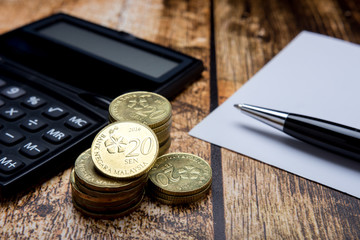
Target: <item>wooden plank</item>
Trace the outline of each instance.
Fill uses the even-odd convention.
[[[1,199],[0,222],[2,229],[0,233],[0,239],[28,238],[41,239],[52,239],[56,238],[71,239],[93,238],[98,239],[126,238],[151,239],[157,238],[178,239],[212,239],[213,233],[211,195],[199,202],[185,206],[168,206],[146,197],[138,210],[128,216],[114,220],[98,220],[82,216],[72,205],[68,169],[24,195],[19,195],[9,199]],[[5,0],[0,2],[0,32],[4,32],[14,28],[59,11],[65,12],[108,27],[129,32],[139,37],[165,45],[203,60],[207,70],[209,66],[209,1],[205,0],[197,1],[165,1],[155,0],[151,1],[93,0],[78,0],[50,1],[46,0],[18,1]],[[170,151],[180,151],[194,153],[210,161],[210,155],[209,144],[190,137],[187,132],[209,113],[209,75],[206,69],[201,79],[190,86],[181,94],[172,101],[173,113],[172,145]]]
[[[63,1],[49,0],[16,1],[4,0],[0,2],[0,32],[4,32],[45,16],[61,11],[119,30],[130,32],[140,37],[165,45],[203,60],[206,68],[202,78],[172,100],[174,120],[172,132],[172,145],[170,151],[181,151],[194,153],[210,161],[210,146],[205,142],[189,137],[187,132],[209,113],[209,26],[210,10],[209,1],[166,1],[154,0],[150,1],[92,0],[67,0]],[[223,172],[224,188],[226,235],[228,239],[249,238],[325,238],[338,239],[359,238],[360,208],[359,200],[232,152],[223,149],[222,154],[222,169],[215,169]],[[337,1],[333,0],[291,2],[277,1],[223,1],[215,0],[216,43],[219,102],[223,102],[274,56],[302,29],[323,33],[354,42],[360,43],[360,13],[358,4],[350,0]],[[2,228],[0,238],[24,238],[28,237],[49,239],[58,238],[134,238],[149,239],[158,238],[181,239],[212,239],[214,233],[211,194],[204,200],[188,206],[173,207],[160,204],[147,197],[137,211],[129,216],[111,221],[86,218],[72,207],[69,183],[69,169],[27,193],[8,199],[1,199],[0,222]]]
[[[282,239],[286,238],[311,239],[355,239],[360,238],[359,226],[360,222],[360,200],[349,196],[254,160],[223,149],[222,154],[225,208],[226,233],[227,239],[242,239],[246,238],[267,239]],[[302,30],[314,31],[354,42],[360,43],[360,6],[353,1],[324,0],[320,1],[268,1],[262,0],[248,1],[244,0],[236,1],[227,1],[215,0],[215,25],[219,103],[223,102],[259,70]]]

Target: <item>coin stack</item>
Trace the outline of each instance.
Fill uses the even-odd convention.
[[[149,194],[159,201],[165,204],[184,204],[197,201],[205,197],[210,190],[212,179],[212,172],[211,168],[207,162],[201,158],[195,155],[186,153],[170,153],[160,156],[157,160],[154,166],[149,172],[148,191]]]
[[[137,208],[140,204],[144,196],[146,183],[148,179],[148,172],[154,164],[158,153],[158,142],[156,137],[152,130],[147,126],[137,122],[117,122],[107,126],[98,133],[93,142],[92,146],[78,157],[70,177],[73,201],[75,207],[84,214],[92,217],[103,218],[116,218],[128,214]]]
[[[137,92],[132,92],[121,95],[112,101],[109,107],[109,122],[122,121],[138,121],[150,127],[157,136],[159,144],[159,156],[160,156],[167,152],[171,144],[171,139],[170,134],[172,119],[172,110],[170,102],[165,98],[158,94],[150,92],[139,91]]]

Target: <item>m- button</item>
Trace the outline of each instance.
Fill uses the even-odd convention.
[[[20,149],[20,153],[30,158],[36,158],[48,151],[48,148],[47,148],[41,143],[34,141],[28,141],[30,142],[26,142]]]
[[[57,144],[62,142],[69,138],[70,136],[69,134],[64,131],[60,129],[58,129],[52,128],[45,132],[45,135],[44,133],[43,138],[49,142]]]

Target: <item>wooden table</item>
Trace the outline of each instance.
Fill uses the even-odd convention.
[[[5,32],[38,19],[60,11],[115,29],[129,32],[144,39],[164,45],[203,60],[206,67],[202,77],[171,101],[173,109],[172,142],[170,152],[179,151],[197,154],[210,162],[213,168],[213,189],[206,199],[186,206],[168,206],[146,197],[140,207],[131,215],[114,220],[98,220],[82,216],[72,205],[69,178],[70,169],[60,173],[41,185],[37,185],[27,194],[1,200],[0,223],[0,238],[66,239],[101,238],[150,239],[292,239],[360,239],[360,200],[244,156],[215,146],[189,136],[187,132],[198,123],[246,82],[295,37],[302,30],[317,32],[360,44],[360,3],[353,0],[323,0],[277,1],[257,0],[249,1],[195,0],[191,1],[169,0],[130,1],[120,0],[16,0],[0,0],[0,33]]]

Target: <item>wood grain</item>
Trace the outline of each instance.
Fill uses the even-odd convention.
[[[173,108],[172,145],[170,150],[194,153],[209,161],[221,161],[222,169],[213,169],[214,174],[222,173],[223,183],[216,186],[217,191],[223,191],[225,219],[214,219],[213,210],[219,201],[210,194],[206,199],[190,205],[173,207],[161,204],[147,197],[138,209],[131,215],[114,220],[98,220],[82,216],[72,205],[69,178],[70,168],[23,194],[0,200],[0,239],[207,239],[214,239],[214,232],[225,232],[226,239],[360,239],[360,200],[354,198],[247,157],[222,149],[220,155],[211,155],[211,146],[207,143],[189,136],[187,132],[209,114],[211,102],[223,102],[245,83],[302,30],[318,32],[360,44],[360,5],[358,1],[346,0],[291,1],[241,0],[191,0],[187,1],[167,0],[128,1],[124,0],[31,0],[1,0],[0,5],[0,33],[4,32],[60,11],[118,30],[129,32],[139,37],[161,44],[203,60],[205,68],[202,78],[191,85],[171,101]],[[210,98],[210,51],[216,51],[216,64],[218,99]],[[215,48],[211,49],[210,38],[211,2],[214,9],[213,16],[214,20]],[[217,220],[224,221],[225,229],[218,229]]]
[[[357,199],[251,159],[223,149],[222,155],[226,234],[228,239],[333,239],[360,239],[360,201]],[[357,43],[360,43],[360,5],[352,1],[333,1],[329,0],[315,1],[265,1],[261,0],[249,1],[225,1],[217,0],[215,4],[215,23],[218,85],[219,102],[222,103],[258,71],[302,30],[317,32]]]
[[[138,210],[128,216],[114,220],[98,220],[85,217],[75,210],[71,202],[71,193],[69,185],[69,178],[70,170],[66,170],[23,196],[19,195],[9,199],[1,199],[0,220],[1,227],[0,234],[1,239],[29,238],[36,239],[166,239],[211,239],[213,234],[212,210],[210,196],[203,200],[196,203],[177,207],[168,206],[146,197]],[[204,1],[120,1],[116,0],[108,1],[95,0],[63,1],[34,0],[30,1],[8,1],[0,1],[0,31],[4,32],[56,12],[61,11],[115,29],[129,32],[137,36],[172,48],[203,60],[208,67],[209,51],[209,1]],[[191,128],[208,114],[209,102],[208,75],[206,70],[203,77],[186,89],[182,94],[172,101],[173,115],[172,145],[170,151],[180,151],[194,153],[210,161],[209,144],[190,137],[187,133]]]

